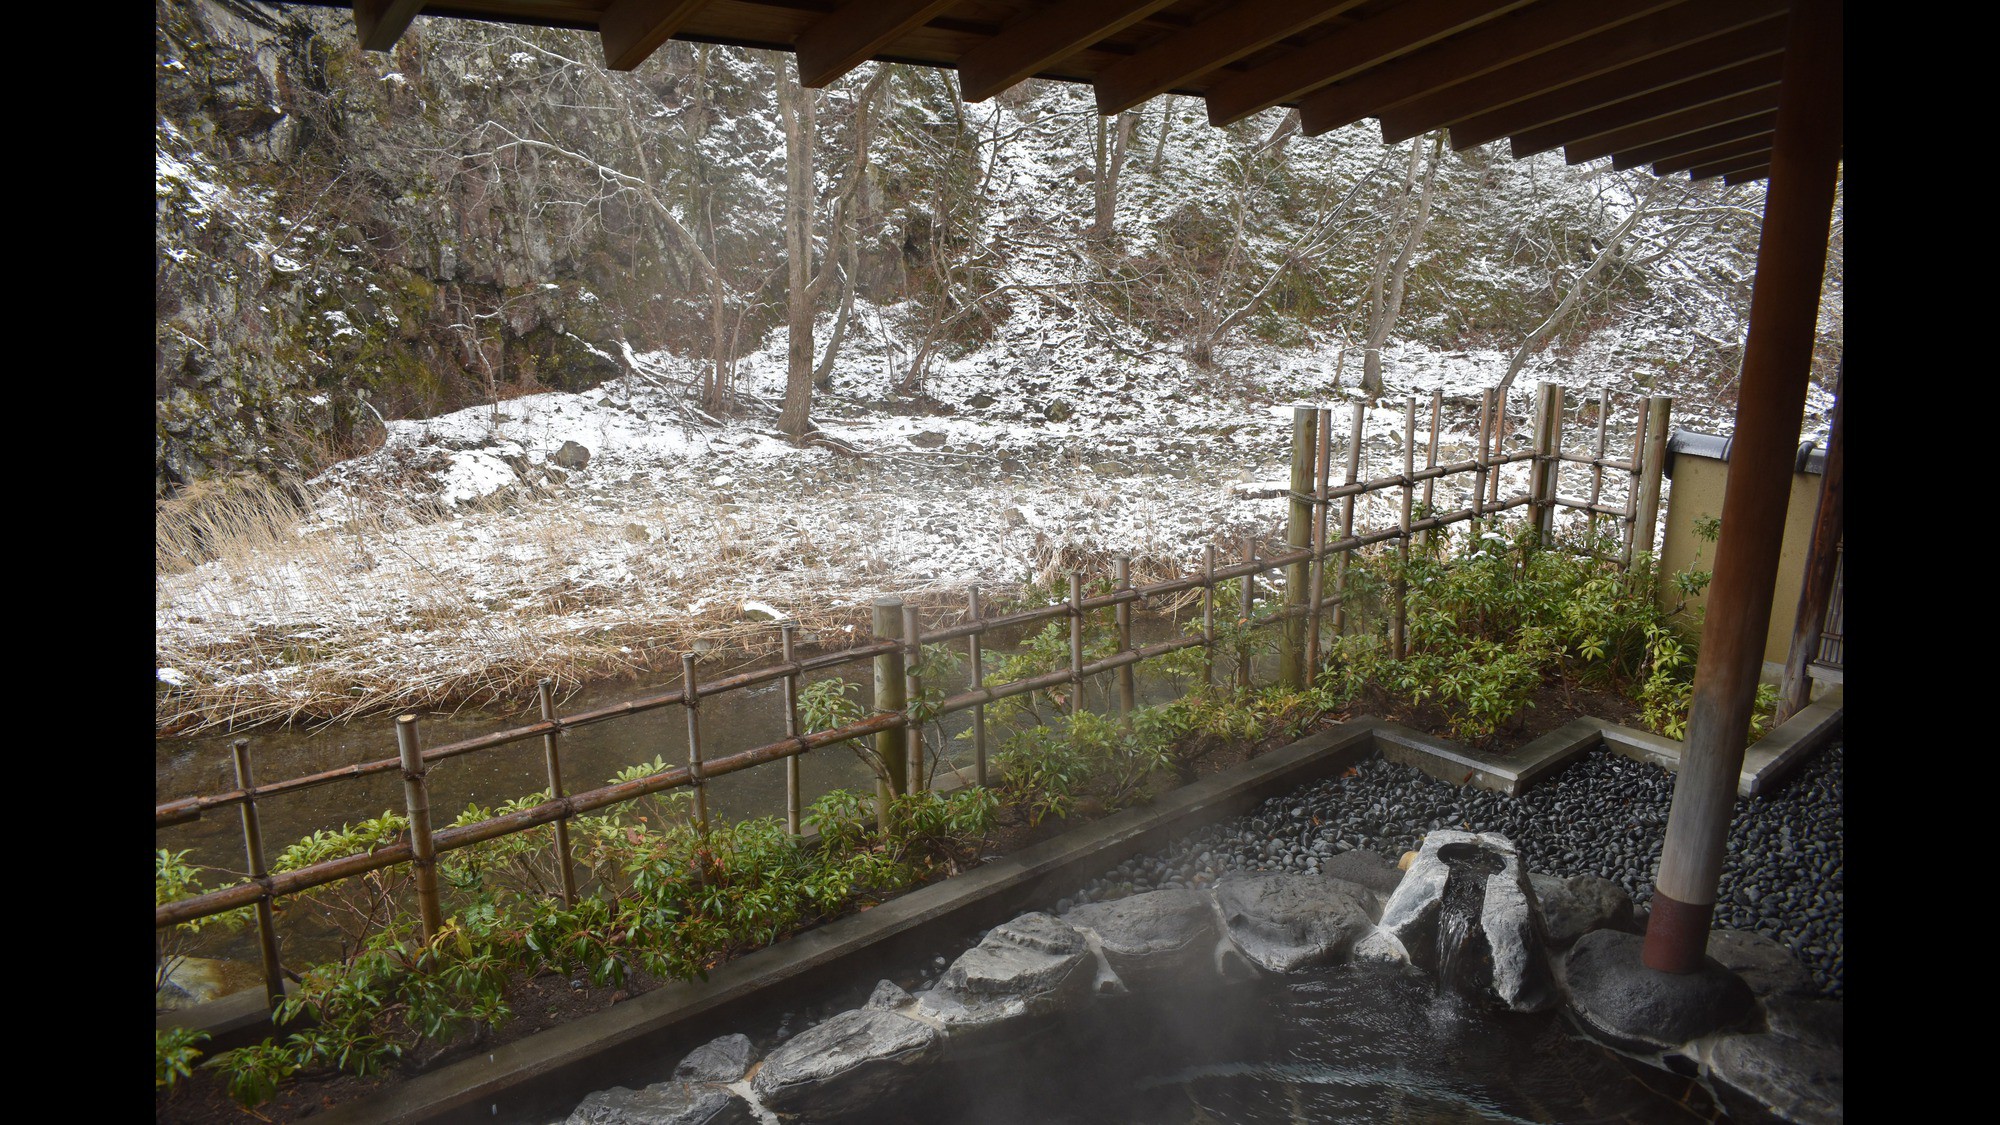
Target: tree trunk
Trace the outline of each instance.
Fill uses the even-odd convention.
[[[814,128],[812,100],[791,74],[792,59],[781,59],[778,64],[778,103],[786,143],[787,186],[784,221],[788,267],[788,342],[786,387],[778,425],[781,431],[796,442],[809,432],[812,389],[814,296],[810,270],[813,247],[815,199],[813,190]]]
[[[1118,115],[1115,130],[1109,127],[1105,118],[1101,115],[1096,118],[1094,154],[1095,162],[1095,218],[1089,237],[1100,242],[1109,239],[1114,232],[1118,178],[1123,165],[1135,116],[1131,110]]]
[[[1418,177],[1422,147],[1413,141],[1406,175],[1392,202],[1391,229],[1384,234],[1369,291],[1369,322],[1364,344],[1364,361],[1360,387],[1366,396],[1378,399],[1384,392],[1381,351],[1393,331],[1405,293],[1408,269],[1427,229],[1436,175],[1441,160],[1443,133],[1435,134],[1430,158],[1419,188]],[[1394,227],[1408,210],[1411,191],[1418,192],[1417,210],[1398,242]]]
[[[1168,94],[1161,99],[1162,115],[1160,127],[1155,146],[1155,150],[1150,161],[1148,169],[1149,174],[1157,176],[1161,167],[1165,148],[1170,133],[1175,111],[1176,95]]]

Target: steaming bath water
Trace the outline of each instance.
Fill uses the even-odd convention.
[[[1406,965],[1352,964],[1239,983],[1101,999],[1090,1008],[997,1055],[949,1062],[893,1103],[875,1106],[868,1119],[898,1125],[1228,1125],[1536,1123],[1685,1123],[1720,1119],[1708,1094],[1690,1081],[1640,1067],[1571,1034],[1558,1014],[1522,1015],[1489,1009],[1479,1002],[1436,990],[1431,976]]]

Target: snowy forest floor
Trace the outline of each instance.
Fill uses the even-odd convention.
[[[783,382],[783,333],[737,365],[739,409],[724,420],[701,419],[688,407],[693,360],[627,355],[628,376],[579,394],[533,393],[435,418],[389,422],[380,446],[306,484],[306,512],[207,531],[195,559],[163,514],[156,588],[157,728],[168,734],[283,720],[327,721],[394,708],[528,699],[544,675],[569,688],[582,681],[673,666],[690,649],[735,664],[776,650],[775,617],[799,620],[805,642],[843,648],[876,596],[892,593],[961,611],[969,584],[999,599],[1077,568],[1094,577],[1128,555],[1139,583],[1193,570],[1211,541],[1228,552],[1282,538],[1283,499],[1246,497],[1240,484],[1285,480],[1292,403],[1336,404],[1335,465],[1341,465],[1354,368],[1337,380],[1332,352],[1248,346],[1205,373],[1166,353],[1140,354],[1010,334],[933,367],[920,390],[897,394],[888,349],[864,317],[813,417],[825,435],[859,452],[789,444],[774,428]],[[1429,443],[1429,394],[1444,389],[1439,460],[1472,456],[1479,391],[1496,383],[1508,358],[1501,352],[1440,353],[1412,347],[1387,352],[1387,396],[1368,410],[1362,477],[1400,470],[1405,396],[1418,395],[1417,458]],[[1588,344],[1576,354],[1545,357],[1521,375],[1508,409],[1522,420],[1539,378],[1566,384],[1572,414],[1564,447],[1579,451],[1595,440],[1595,406],[1578,402],[1611,391],[1610,455],[1626,453],[1641,394],[1675,394],[1673,427],[1728,432],[1732,403],[1712,389],[1634,386]],[[1394,525],[1387,496],[1357,509],[1356,530]],[[1814,387],[1804,428],[1822,428],[1830,397]]]

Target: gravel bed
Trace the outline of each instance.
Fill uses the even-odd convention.
[[[1055,905],[1059,909],[1163,887],[1203,886],[1228,871],[1317,871],[1322,860],[1349,849],[1368,849],[1393,857],[1417,848],[1426,831],[1449,827],[1501,833],[1513,840],[1529,869],[1560,877],[1591,873],[1619,883],[1643,912],[1650,903],[1675,777],[1662,768],[1601,750],[1586,755],[1520,797],[1455,786],[1372,755],[1347,776],[1328,779],[1266,801],[1248,814],[1195,832],[1159,853],[1129,860]],[[1738,800],[1714,920],[1716,927],[1758,931],[1792,949],[1829,998],[1844,998],[1844,918],[1843,745],[1837,743],[1813,756],[1776,795]]]

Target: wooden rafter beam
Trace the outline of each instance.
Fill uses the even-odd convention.
[[[1779,80],[1783,56],[1774,48],[1772,53],[1689,80],[1652,89],[1535,127],[1512,132],[1511,149],[1516,159],[1541,152],[1751,91],[1771,87]],[[1458,139],[1458,127],[1453,127],[1454,142]],[[1776,28],[1782,34],[1782,20]]]
[[[1771,173],[1770,164],[1767,162],[1759,166],[1725,174],[1723,178],[1726,185],[1731,186],[1737,186],[1760,179],[1767,179]]]
[[[611,70],[626,71],[634,69],[677,32],[709,0],[613,0],[599,18],[599,29],[607,65]]]
[[[983,101],[1169,5],[1174,0],[1066,0],[1012,23],[994,37],[966,52],[958,61],[962,93],[967,102]]]
[[[1406,102],[1380,114],[1385,142],[1394,142],[1455,123],[1498,106],[1506,106],[1606,74],[1783,15],[1789,0],[1689,0],[1683,3],[1622,24],[1520,62]]]
[[[1775,111],[1779,82],[1774,78],[1770,85],[1623,128],[1581,139],[1565,146],[1566,160],[1572,164],[1605,157],[1620,151],[1657,143],[1744,118]]]
[[[811,88],[824,87],[876,55],[888,44],[952,7],[956,0],[851,0],[839,10],[825,15],[799,35],[795,45],[801,85]]]
[[[1154,96],[1325,21],[1366,1],[1354,0],[1245,0],[1105,68],[1094,81],[1098,111],[1106,115],[1119,113]]]
[[[390,51],[423,6],[423,0],[355,0],[354,9],[358,36],[362,50]]]
[[[1654,173],[1662,176],[1707,165],[1750,157],[1760,160],[1767,158],[1773,143],[1771,132],[1765,132],[1706,148],[1684,152],[1653,162]]]
[[[1314,136],[1352,123],[1436,91],[1548,53],[1566,45],[1671,6],[1673,0],[1552,0],[1458,35],[1416,54],[1409,55],[1309,95],[1299,102],[1303,132]]]
[[[1767,146],[1762,151],[1728,159],[1722,159],[1703,165],[1698,165],[1688,170],[1691,181],[1699,181],[1745,171],[1762,166],[1768,166],[1771,157],[1770,150]]]
[[[1622,151],[1613,154],[1613,167],[1618,170],[1625,170],[1751,136],[1767,133],[1774,127],[1776,115],[1774,111],[1725,123],[1693,133]]]
[[[1532,0],[1434,0],[1430,3],[1402,5],[1374,18],[1346,26],[1270,62],[1217,83],[1205,93],[1210,123],[1225,126],[1266,108],[1295,99],[1315,89],[1353,75],[1529,4]]]

